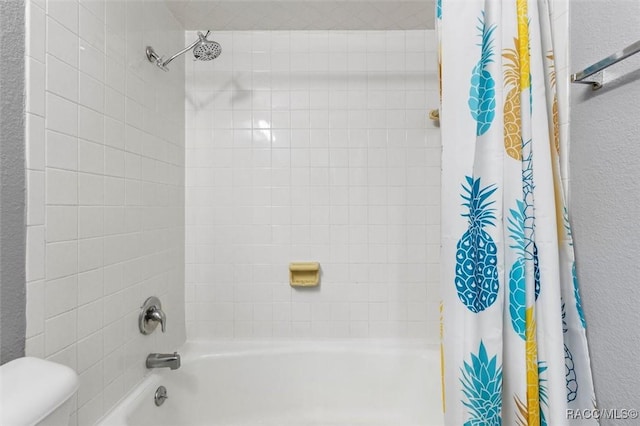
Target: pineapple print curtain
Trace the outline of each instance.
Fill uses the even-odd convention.
[[[443,143],[442,320],[443,401],[447,425],[540,425],[597,424],[596,420],[569,420],[566,409],[593,409],[595,402],[583,317],[577,283],[571,234],[559,172],[560,147],[555,75],[548,3],[543,0],[438,0],[436,12],[440,43],[441,79],[441,128]]]

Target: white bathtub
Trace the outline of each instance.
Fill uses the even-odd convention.
[[[341,342],[290,342],[248,343],[244,342],[188,343],[181,349],[182,367],[178,370],[157,370],[152,373],[100,422],[99,426],[176,426],[259,425],[280,426],[333,425],[436,426],[444,424],[441,412],[439,353],[437,347],[418,343],[399,343],[355,341]],[[159,385],[166,386],[169,399],[160,407],[154,405],[154,394]]]

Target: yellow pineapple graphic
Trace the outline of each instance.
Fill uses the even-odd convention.
[[[554,95],[553,100],[552,112],[553,114],[552,118],[553,122],[553,139],[556,150],[559,155],[560,151],[560,140],[559,123],[558,102],[557,91],[555,90],[556,86],[556,76],[554,54],[550,53],[547,57],[550,61],[550,66],[549,64],[550,71],[549,75],[551,86],[553,90]]]
[[[514,395],[515,404],[517,408],[516,415],[516,426],[529,426],[528,420],[529,422],[528,409],[526,403],[522,402],[518,396]]]
[[[528,5],[528,0],[516,0],[517,10],[518,32],[517,45],[517,49],[519,53],[520,66],[519,68],[520,86],[521,90],[529,89],[530,85],[530,68],[529,45],[529,28]]]
[[[536,323],[534,315],[533,306],[526,308],[526,331],[527,383],[528,387],[527,392],[528,422],[529,425],[540,425],[540,407],[539,384],[539,376],[536,331]]]
[[[442,65],[441,61],[439,61],[438,66],[439,84],[439,90],[440,100],[442,100]]]
[[[505,88],[508,92],[504,104],[504,139],[505,149],[508,155],[516,160],[522,160],[521,119],[520,78],[520,60],[518,50],[519,40],[514,38],[515,49],[504,49],[502,55],[506,60],[504,75]]]

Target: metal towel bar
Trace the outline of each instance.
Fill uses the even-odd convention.
[[[602,75],[587,80],[587,78],[637,53],[640,52],[640,40],[611,55],[593,64],[579,72],[575,73],[571,75],[571,81],[574,83],[591,84],[594,91],[601,88],[603,84],[603,79]]]

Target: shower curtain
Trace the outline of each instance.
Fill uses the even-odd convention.
[[[442,245],[442,341],[443,401],[446,425],[539,425],[598,424],[593,415],[595,403],[585,329],[577,281],[570,225],[561,182],[559,160],[560,150],[558,110],[549,8],[545,0],[437,0],[436,12],[440,43],[441,109],[440,116],[443,148]]]

